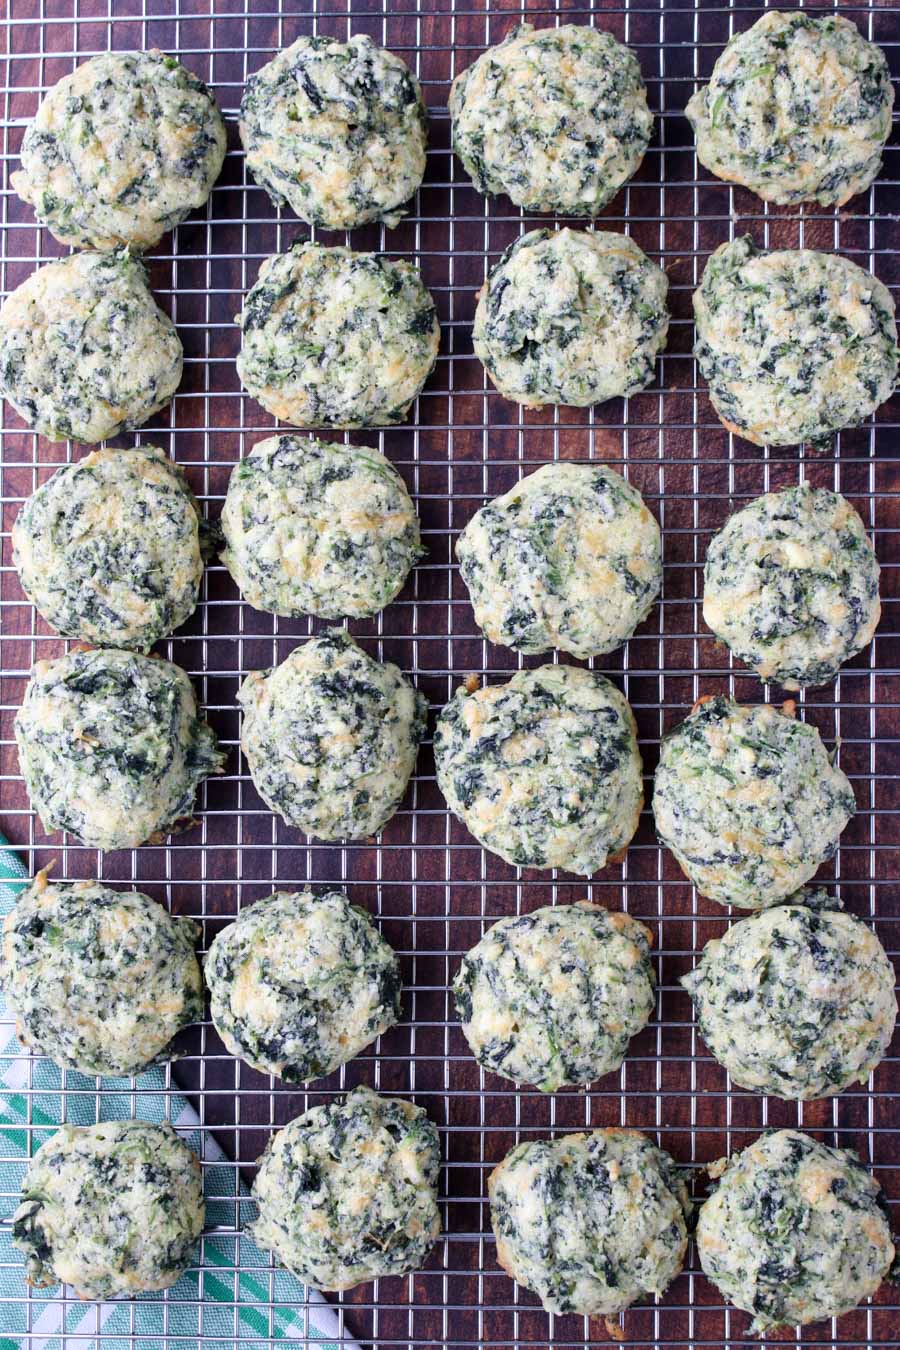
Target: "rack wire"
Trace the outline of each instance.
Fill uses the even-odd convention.
[[[400,227],[317,237],[416,259],[439,307],[443,337],[437,368],[406,427],[351,438],[381,448],[399,468],[417,500],[429,553],[399,599],[375,620],[350,625],[370,653],[400,663],[438,709],[469,672],[494,679],[528,662],[481,640],[453,561],[452,541],[477,507],[547,460],[596,458],[617,466],[643,493],[664,527],[665,577],[662,601],[624,650],[596,663],[622,687],[637,713],[649,795],[659,739],[703,692],[777,699],[718,649],[701,621],[702,566],[709,538],[739,503],[802,479],[840,490],[856,504],[876,539],[886,604],[876,641],[829,686],[800,697],[801,713],[839,746],[860,806],[830,872],[850,910],[873,921],[889,953],[898,955],[897,840],[900,645],[898,627],[897,399],[823,455],[760,449],[727,435],[712,412],[691,356],[690,298],[707,256],[722,240],[749,231],[761,245],[839,249],[899,290],[900,149],[889,145],[880,180],[844,211],[773,208],[699,170],[683,106],[731,33],[751,26],[763,6],[663,0],[542,4],[504,0],[302,0],[296,7],[249,0],[88,0],[12,0],[0,24],[3,45],[0,288],[5,296],[40,263],[65,252],[8,188],[25,128],[42,94],[83,59],[102,50],[161,46],[214,85],[229,124],[229,156],[207,208],[166,237],[149,258],[153,289],[178,326],[186,351],[185,379],[169,411],[123,443],[161,443],[183,466],[210,516],[217,516],[232,465],[275,424],[238,386],[234,316],[264,257],[310,232],[287,212],[277,213],[246,173],[234,122],[245,78],[299,34],[364,32],[404,56],[421,79],[431,116],[428,176]],[[0,672],[0,790],[4,827],[34,870],[55,859],[57,876],[132,883],[203,925],[203,947],[240,909],[278,887],[339,884],[374,915],[403,961],[405,1020],[345,1069],[298,1092],[230,1058],[208,1023],[182,1035],[183,1058],[166,1074],[167,1096],[183,1090],[199,1112],[204,1140],[215,1138],[231,1160],[235,1202],[272,1130],[357,1081],[414,1097],[440,1126],[445,1160],[441,1193],[446,1232],[422,1273],[363,1286],[337,1299],[343,1335],[369,1347],[571,1347],[608,1342],[602,1322],[548,1315],[497,1268],[484,1194],[487,1173],[520,1137],[619,1123],[646,1130],[694,1172],[702,1196],[704,1163],[744,1146],[761,1128],[796,1124],[871,1161],[892,1204],[900,1203],[896,1048],[866,1086],[821,1103],[789,1104],[735,1090],[701,1045],[679,979],[729,916],[695,894],[655,838],[647,810],[624,862],[586,883],[565,875],[516,870],[482,851],[444,808],[426,745],[405,804],[375,845],[322,846],[283,826],[258,799],[239,751],[235,693],[245,672],[277,663],[317,625],[258,614],[242,603],[220,564],[207,569],[199,612],[162,651],[189,671],[228,754],[228,773],[203,789],[196,828],[161,845],[106,856],[40,829],[20,780],[11,727],[33,661],[64,649],[25,601],[11,565],[10,528],[23,499],[59,465],[86,452],[38,439],[3,408]],[[597,224],[629,233],[669,274],[673,324],[655,384],[641,395],[588,410],[522,412],[489,389],[469,339],[475,292],[503,246],[540,221],[475,193],[449,149],[448,82],[520,20],[604,25],[637,51],[658,125],[643,166]],[[586,896],[631,911],[656,934],[659,1011],[620,1069],[588,1090],[549,1095],[514,1088],[474,1064],[453,1015],[447,988],[460,956],[498,916]],[[663,1299],[625,1314],[624,1343],[632,1347],[749,1344],[747,1316],[724,1305],[693,1256]],[[898,1346],[899,1299],[886,1287],[872,1303],[836,1322],[768,1338],[801,1346]],[[885,51],[900,73],[900,8],[893,4],[839,4]],[[107,1340],[99,1316],[53,1344],[101,1347]],[[23,1283],[24,1347],[44,1344]],[[21,1080],[33,1125],[34,1061],[23,1054]],[[102,1092],[137,1106],[140,1080]],[[235,1330],[198,1343],[234,1346],[240,1334]],[[270,1307],[258,1340],[277,1338]],[[186,1341],[168,1334],[152,1344],[184,1348]],[[209,1236],[235,1236],[234,1225],[217,1224]],[[130,1342],[147,1347],[132,1316]],[[64,1077],[65,1103],[78,1090]]]

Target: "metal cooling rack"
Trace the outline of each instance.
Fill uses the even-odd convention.
[[[4,46],[0,290],[7,294],[39,263],[64,252],[5,185],[39,97],[79,61],[106,48],[163,47],[214,85],[229,121],[231,151],[207,209],[165,238],[149,259],[155,292],[177,323],[186,351],[185,380],[169,412],[131,439],[168,446],[212,516],[217,515],[232,464],[274,425],[236,381],[234,316],[262,258],[307,232],[295,218],[277,213],[245,173],[234,121],[245,77],[300,34],[365,32],[404,55],[420,77],[431,112],[429,172],[412,211],[396,231],[356,230],[352,245],[416,258],[439,307],[444,338],[437,368],[407,427],[355,437],[383,449],[403,473],[418,503],[429,553],[399,600],[374,621],[352,625],[366,649],[409,670],[437,709],[468,672],[496,677],[520,664],[514,654],[482,642],[451,557],[452,539],[480,504],[547,459],[591,457],[611,462],[642,490],[665,529],[664,599],[625,650],[602,663],[636,708],[649,786],[661,732],[681,720],[698,694],[725,691],[750,701],[776,696],[726,660],[700,622],[701,572],[708,539],[738,503],[802,478],[848,494],[872,529],[884,571],[885,613],[876,642],[831,685],[799,700],[853,779],[860,811],[846,832],[833,874],[850,909],[873,920],[888,950],[898,954],[896,867],[900,701],[898,622],[897,400],[823,456],[761,450],[726,435],[710,408],[691,356],[690,296],[709,252],[727,237],[749,230],[761,244],[840,249],[900,291],[900,150],[888,147],[881,179],[846,211],[778,210],[699,171],[683,106],[731,33],[751,25],[763,6],[662,0],[554,5],[410,0],[301,0],[289,14],[268,0],[133,0],[11,0],[0,25]],[[624,863],[586,884],[567,876],[517,871],[481,851],[444,809],[427,746],[405,804],[376,846],[325,847],[281,826],[257,798],[239,755],[235,693],[243,673],[281,660],[314,626],[272,619],[242,604],[221,566],[208,569],[199,613],[163,650],[190,672],[229,755],[227,775],[204,789],[197,828],[164,846],[102,856],[70,839],[47,838],[27,806],[10,730],[32,662],[62,649],[24,600],[11,566],[9,528],[24,497],[82,448],[41,442],[3,408],[0,787],[4,827],[35,869],[54,859],[58,875],[134,883],[204,926],[204,945],[242,907],[279,886],[338,882],[374,914],[404,962],[406,1018],[377,1047],[304,1093],[270,1081],[227,1056],[209,1024],[187,1032],[169,1090],[184,1089],[199,1112],[205,1139],[213,1134],[246,1181],[272,1129],[355,1082],[414,1096],[440,1125],[445,1157],[442,1191],[446,1233],[423,1272],[362,1287],[338,1299],[342,1325],[366,1347],[572,1347],[608,1341],[600,1321],[548,1316],[497,1268],[484,1196],[486,1175],[520,1136],[621,1123],[649,1131],[682,1162],[700,1168],[768,1126],[800,1125],[871,1160],[890,1199],[900,1202],[896,1051],[863,1089],[802,1107],[735,1091],[699,1043],[678,977],[728,921],[722,909],[695,897],[671,858],[657,847],[647,811]],[[475,193],[449,151],[448,81],[522,18],[603,24],[637,51],[659,121],[642,169],[599,224],[629,232],[669,273],[673,325],[655,386],[625,403],[525,414],[489,390],[469,342],[475,291],[503,246],[533,224],[503,200],[487,203]],[[482,1073],[469,1056],[446,991],[459,957],[497,916],[586,895],[639,916],[655,931],[660,973],[658,1018],[636,1040],[617,1078],[548,1098]],[[625,1314],[625,1343],[634,1347],[749,1344],[746,1316],[724,1306],[693,1257],[661,1302]],[[802,1345],[898,1346],[900,1303],[885,1289],[873,1303],[834,1323],[772,1338]],[[887,4],[839,5],[900,69],[900,8]],[[53,1344],[103,1345],[99,1317],[95,1329]],[[34,1099],[33,1062],[24,1057],[28,1103]],[[22,1346],[42,1343],[30,1314]],[[141,1089],[121,1088],[133,1109]],[[174,1335],[152,1345],[185,1348]]]

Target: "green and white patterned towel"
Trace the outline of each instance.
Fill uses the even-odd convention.
[[[62,1350],[63,1337],[77,1338],[78,1350],[161,1350],[167,1339],[180,1350],[192,1350],[202,1337],[204,1350],[235,1350],[236,1342],[297,1341],[322,1350],[360,1350],[356,1342],[342,1331],[335,1311],[318,1292],[308,1289],[283,1269],[272,1269],[270,1261],[247,1237],[215,1229],[238,1230],[252,1203],[236,1172],[208,1134],[203,1148],[199,1117],[185,1098],[170,1093],[171,1123],[203,1160],[208,1234],[202,1240],[198,1267],[187,1272],[167,1294],[147,1294],[136,1300],[85,1303],[59,1297],[59,1290],[29,1290],[24,1282],[21,1256],[12,1246],[8,1223],[0,1229],[0,1350]],[[61,1070],[47,1059],[28,1057],[19,1046],[8,1011],[0,1000],[0,1080],[0,1189],[4,1198],[0,1217],[8,1218],[14,1210],[28,1159],[63,1120],[85,1124],[134,1116],[156,1122],[167,1119],[164,1068],[154,1068],[135,1079],[139,1092],[132,1095],[130,1080],[104,1078],[99,1093],[94,1079],[67,1071],[63,1098]],[[0,834],[0,916],[8,912],[28,875],[20,859]]]

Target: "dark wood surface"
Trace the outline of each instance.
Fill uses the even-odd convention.
[[[37,440],[6,407],[2,446],[0,824],[36,867],[55,859],[58,874],[130,882],[203,923],[205,943],[238,909],[278,887],[335,881],[376,915],[404,961],[406,1020],[376,1048],[305,1094],[271,1083],[230,1058],[208,1026],[188,1033],[175,1075],[247,1179],[271,1129],[339,1089],[361,1081],[417,1098],[443,1129],[446,1233],[423,1272],[344,1295],[347,1328],[367,1345],[579,1345],[609,1340],[602,1323],[547,1316],[496,1267],[484,1197],[485,1176],[519,1136],[619,1122],[653,1131],[679,1161],[699,1166],[747,1143],[762,1127],[798,1124],[873,1161],[889,1198],[900,1202],[895,1049],[866,1090],[802,1107],[732,1091],[696,1037],[688,998],[676,985],[704,943],[727,925],[726,911],[693,895],[672,858],[657,848],[648,812],[624,861],[591,881],[514,870],[480,850],[443,808],[427,746],[406,802],[377,847],[312,845],[274,819],[256,795],[237,750],[236,690],[242,674],[281,659],[316,625],[274,620],[242,604],[221,566],[209,568],[201,610],[163,651],[189,670],[229,755],[227,775],[205,790],[196,828],[161,846],[101,857],[69,840],[46,836],[28,812],[12,739],[12,722],[33,660],[63,648],[25,603],[11,567],[9,530],[22,499],[59,464],[86,451]],[[674,324],[655,386],[624,405],[525,414],[488,391],[471,349],[470,321],[485,267],[522,228],[522,218],[502,199],[485,206],[449,153],[448,81],[523,13],[506,0],[487,16],[483,0],[375,3],[360,0],[350,25],[404,54],[421,76],[432,115],[428,175],[414,210],[393,233],[370,227],[353,233],[353,245],[417,258],[443,318],[442,357],[408,427],[351,437],[384,448],[417,496],[429,556],[396,604],[375,621],[350,625],[367,649],[406,668],[438,709],[469,671],[495,677],[516,667],[514,653],[482,644],[451,556],[452,539],[482,501],[547,459],[597,457],[625,469],[664,523],[665,597],[625,651],[597,663],[624,687],[636,710],[649,786],[661,732],[681,720],[698,694],[725,691],[752,702],[763,696],[756,678],[731,666],[702,624],[699,605],[706,543],[737,503],[800,478],[843,490],[873,529],[884,571],[884,617],[877,641],[832,684],[801,699],[803,715],[836,741],[860,808],[825,879],[837,877],[848,908],[874,920],[886,947],[897,955],[898,561],[897,399],[823,456],[762,450],[726,436],[711,409],[691,359],[690,296],[708,253],[734,231],[771,246],[839,248],[899,290],[900,149],[888,147],[882,180],[841,212],[770,208],[697,172],[683,105],[731,32],[755,21],[755,7],[658,3],[527,6],[530,17],[600,23],[636,47],[659,120],[653,145],[632,184],[606,209],[600,227],[628,230],[668,270]],[[6,186],[38,94],[73,67],[73,54],[155,45],[175,53],[216,88],[228,118],[231,151],[209,206],[165,239],[148,259],[156,295],[178,324],[187,355],[185,379],[171,411],[120,444],[156,442],[172,450],[212,517],[218,514],[231,467],[273,424],[239,386],[234,366],[239,334],[231,321],[263,258],[307,232],[288,212],[280,217],[245,174],[234,119],[244,77],[302,32],[348,33],[346,0],[285,5],[279,22],[277,0],[223,1],[182,0],[179,17],[143,19],[139,0],[112,0],[113,21],[95,0],[54,0],[10,0],[4,80],[3,289],[12,290],[41,261],[64,252]],[[583,1091],[544,1097],[479,1073],[451,1014],[446,990],[460,954],[500,915],[586,895],[648,921],[659,953],[660,1016],[635,1042],[622,1071]],[[630,1310],[623,1321],[628,1345],[743,1342],[749,1318],[726,1311],[692,1258],[659,1306]],[[873,1305],[840,1320],[836,1342],[856,1346],[900,1345],[896,1294],[884,1289]],[[900,74],[900,9],[881,5],[839,8],[887,46],[893,69]],[[808,1346],[833,1342],[829,1325],[770,1338]]]

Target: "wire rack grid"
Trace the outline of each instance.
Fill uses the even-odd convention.
[[[185,379],[169,411],[128,441],[163,444],[184,467],[209,515],[217,516],[232,465],[274,426],[237,383],[235,314],[264,257],[308,232],[290,213],[277,213],[246,173],[234,126],[244,79],[299,34],[364,32],[404,55],[421,79],[431,114],[428,174],[410,212],[396,230],[355,230],[351,244],[417,260],[439,307],[443,338],[438,364],[406,427],[353,437],[385,450],[417,499],[429,553],[400,598],[375,620],[351,625],[367,650],[408,670],[438,709],[469,672],[494,680],[522,664],[512,653],[482,641],[453,562],[452,540],[479,505],[546,460],[596,458],[617,466],[643,493],[664,527],[665,577],[662,601],[624,650],[598,663],[624,690],[637,714],[649,791],[660,738],[703,692],[777,699],[717,648],[700,620],[706,542],[740,502],[801,479],[842,490],[871,527],[884,571],[885,614],[874,644],[831,685],[800,698],[801,711],[839,750],[859,803],[831,872],[849,909],[873,921],[887,949],[896,956],[898,677],[896,399],[824,455],[760,450],[725,433],[712,411],[691,356],[690,298],[709,252],[723,240],[748,230],[761,245],[839,249],[899,291],[900,149],[889,145],[879,182],[842,212],[774,208],[699,171],[683,105],[731,33],[751,26],[761,6],[658,0],[543,4],[474,0],[307,0],[290,13],[271,0],[125,0],[11,0],[4,18],[0,290],[5,294],[61,249],[8,187],[26,125],[43,93],[81,60],[102,50],[161,46],[214,85],[229,124],[229,156],[207,207],[165,238],[149,259],[154,292],[176,322],[186,350]],[[520,1137],[622,1123],[648,1131],[703,1181],[701,1167],[771,1126],[800,1125],[872,1162],[891,1202],[900,1200],[895,1050],[865,1087],[801,1107],[736,1091],[699,1042],[680,977],[729,917],[694,894],[655,838],[647,811],[625,860],[586,883],[566,875],[514,870],[481,850],[444,808],[426,745],[405,804],[375,845],[324,846],[282,826],[257,798],[239,751],[235,692],[244,673],[279,662],[315,625],[274,619],[243,605],[221,565],[208,568],[198,614],[161,650],[188,670],[229,755],[227,773],[202,791],[196,828],[161,845],[106,856],[40,829],[19,777],[11,724],[33,662],[63,649],[22,597],[11,563],[10,526],[25,496],[85,447],[42,442],[3,408],[0,771],[4,826],[33,870],[54,860],[57,875],[133,883],[203,926],[203,946],[243,907],[278,887],[338,883],[371,911],[403,960],[405,1021],[342,1071],[299,1092],[256,1073],[229,1057],[208,1023],[187,1031],[166,1092],[184,1091],[233,1164],[235,1198],[273,1129],[357,1081],[414,1097],[440,1126],[445,1161],[441,1193],[446,1232],[423,1272],[364,1286],[337,1299],[342,1328],[368,1347],[572,1347],[609,1341],[603,1324],[572,1316],[550,1318],[497,1268],[484,1197],[486,1174]],[[450,79],[522,19],[604,25],[637,51],[658,123],[645,163],[598,224],[627,232],[668,271],[673,324],[655,384],[641,395],[590,410],[522,412],[489,389],[469,341],[475,291],[503,246],[540,221],[475,193],[450,151],[447,97]],[[659,1011],[618,1072],[590,1089],[545,1096],[481,1073],[466,1049],[446,992],[459,957],[496,917],[582,896],[631,911],[656,934]],[[748,1317],[724,1306],[693,1256],[663,1299],[625,1314],[624,1343],[635,1347],[748,1344]],[[898,1346],[898,1297],[885,1288],[872,1303],[836,1322],[769,1338],[802,1346]],[[840,6],[900,69],[900,8],[875,3]],[[96,1112],[140,1108],[142,1083],[91,1086]],[[103,1345],[103,1325],[80,1312],[58,1344]],[[34,1131],[34,1061],[23,1055],[20,1078]],[[23,1346],[40,1344],[26,1287]],[[206,1240],[234,1237],[234,1225],[218,1224]],[[259,1340],[276,1337],[271,1313]],[[64,1112],[77,1091],[65,1078]]]

